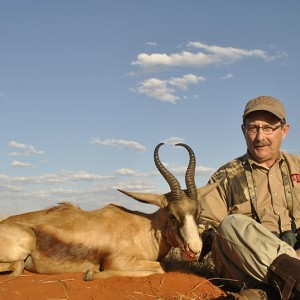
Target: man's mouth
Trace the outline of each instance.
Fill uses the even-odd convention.
[[[254,147],[256,148],[264,148],[269,146],[270,145],[263,144],[259,144]]]

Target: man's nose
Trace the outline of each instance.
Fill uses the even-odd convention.
[[[256,139],[261,140],[265,138],[265,134],[262,128],[263,127],[258,127],[257,130]]]

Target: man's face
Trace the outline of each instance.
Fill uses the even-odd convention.
[[[280,120],[274,115],[268,112],[264,111],[258,111],[250,113],[247,117],[245,124],[242,128],[248,149],[253,158],[256,162],[264,165],[268,167],[271,167],[275,161],[277,159],[282,141],[287,134],[289,129],[289,125],[287,124],[280,126]],[[271,127],[275,130],[268,134],[267,135],[268,131],[264,132],[263,128],[257,128],[260,127],[266,128]]]

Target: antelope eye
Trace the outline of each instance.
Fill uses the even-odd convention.
[[[199,225],[203,223],[203,221],[201,215],[199,215],[196,219],[196,223]]]
[[[195,218],[196,222],[200,223],[201,221],[201,214],[202,210],[200,208],[196,213]]]

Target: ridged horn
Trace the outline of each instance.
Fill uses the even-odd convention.
[[[179,143],[174,146],[181,146],[187,149],[188,150],[190,159],[189,160],[189,164],[187,170],[186,169],[185,179],[187,190],[187,195],[190,199],[195,200],[197,199],[197,190],[195,182],[195,176],[196,160],[195,155],[192,149],[187,145],[183,143]]]
[[[169,186],[171,190],[172,200],[176,201],[181,199],[181,189],[179,181],[176,179],[174,175],[170,173],[167,169],[161,162],[158,155],[158,152],[159,148],[165,143],[161,143],[157,145],[154,151],[154,161],[157,168],[161,174],[165,179],[169,185]]]

